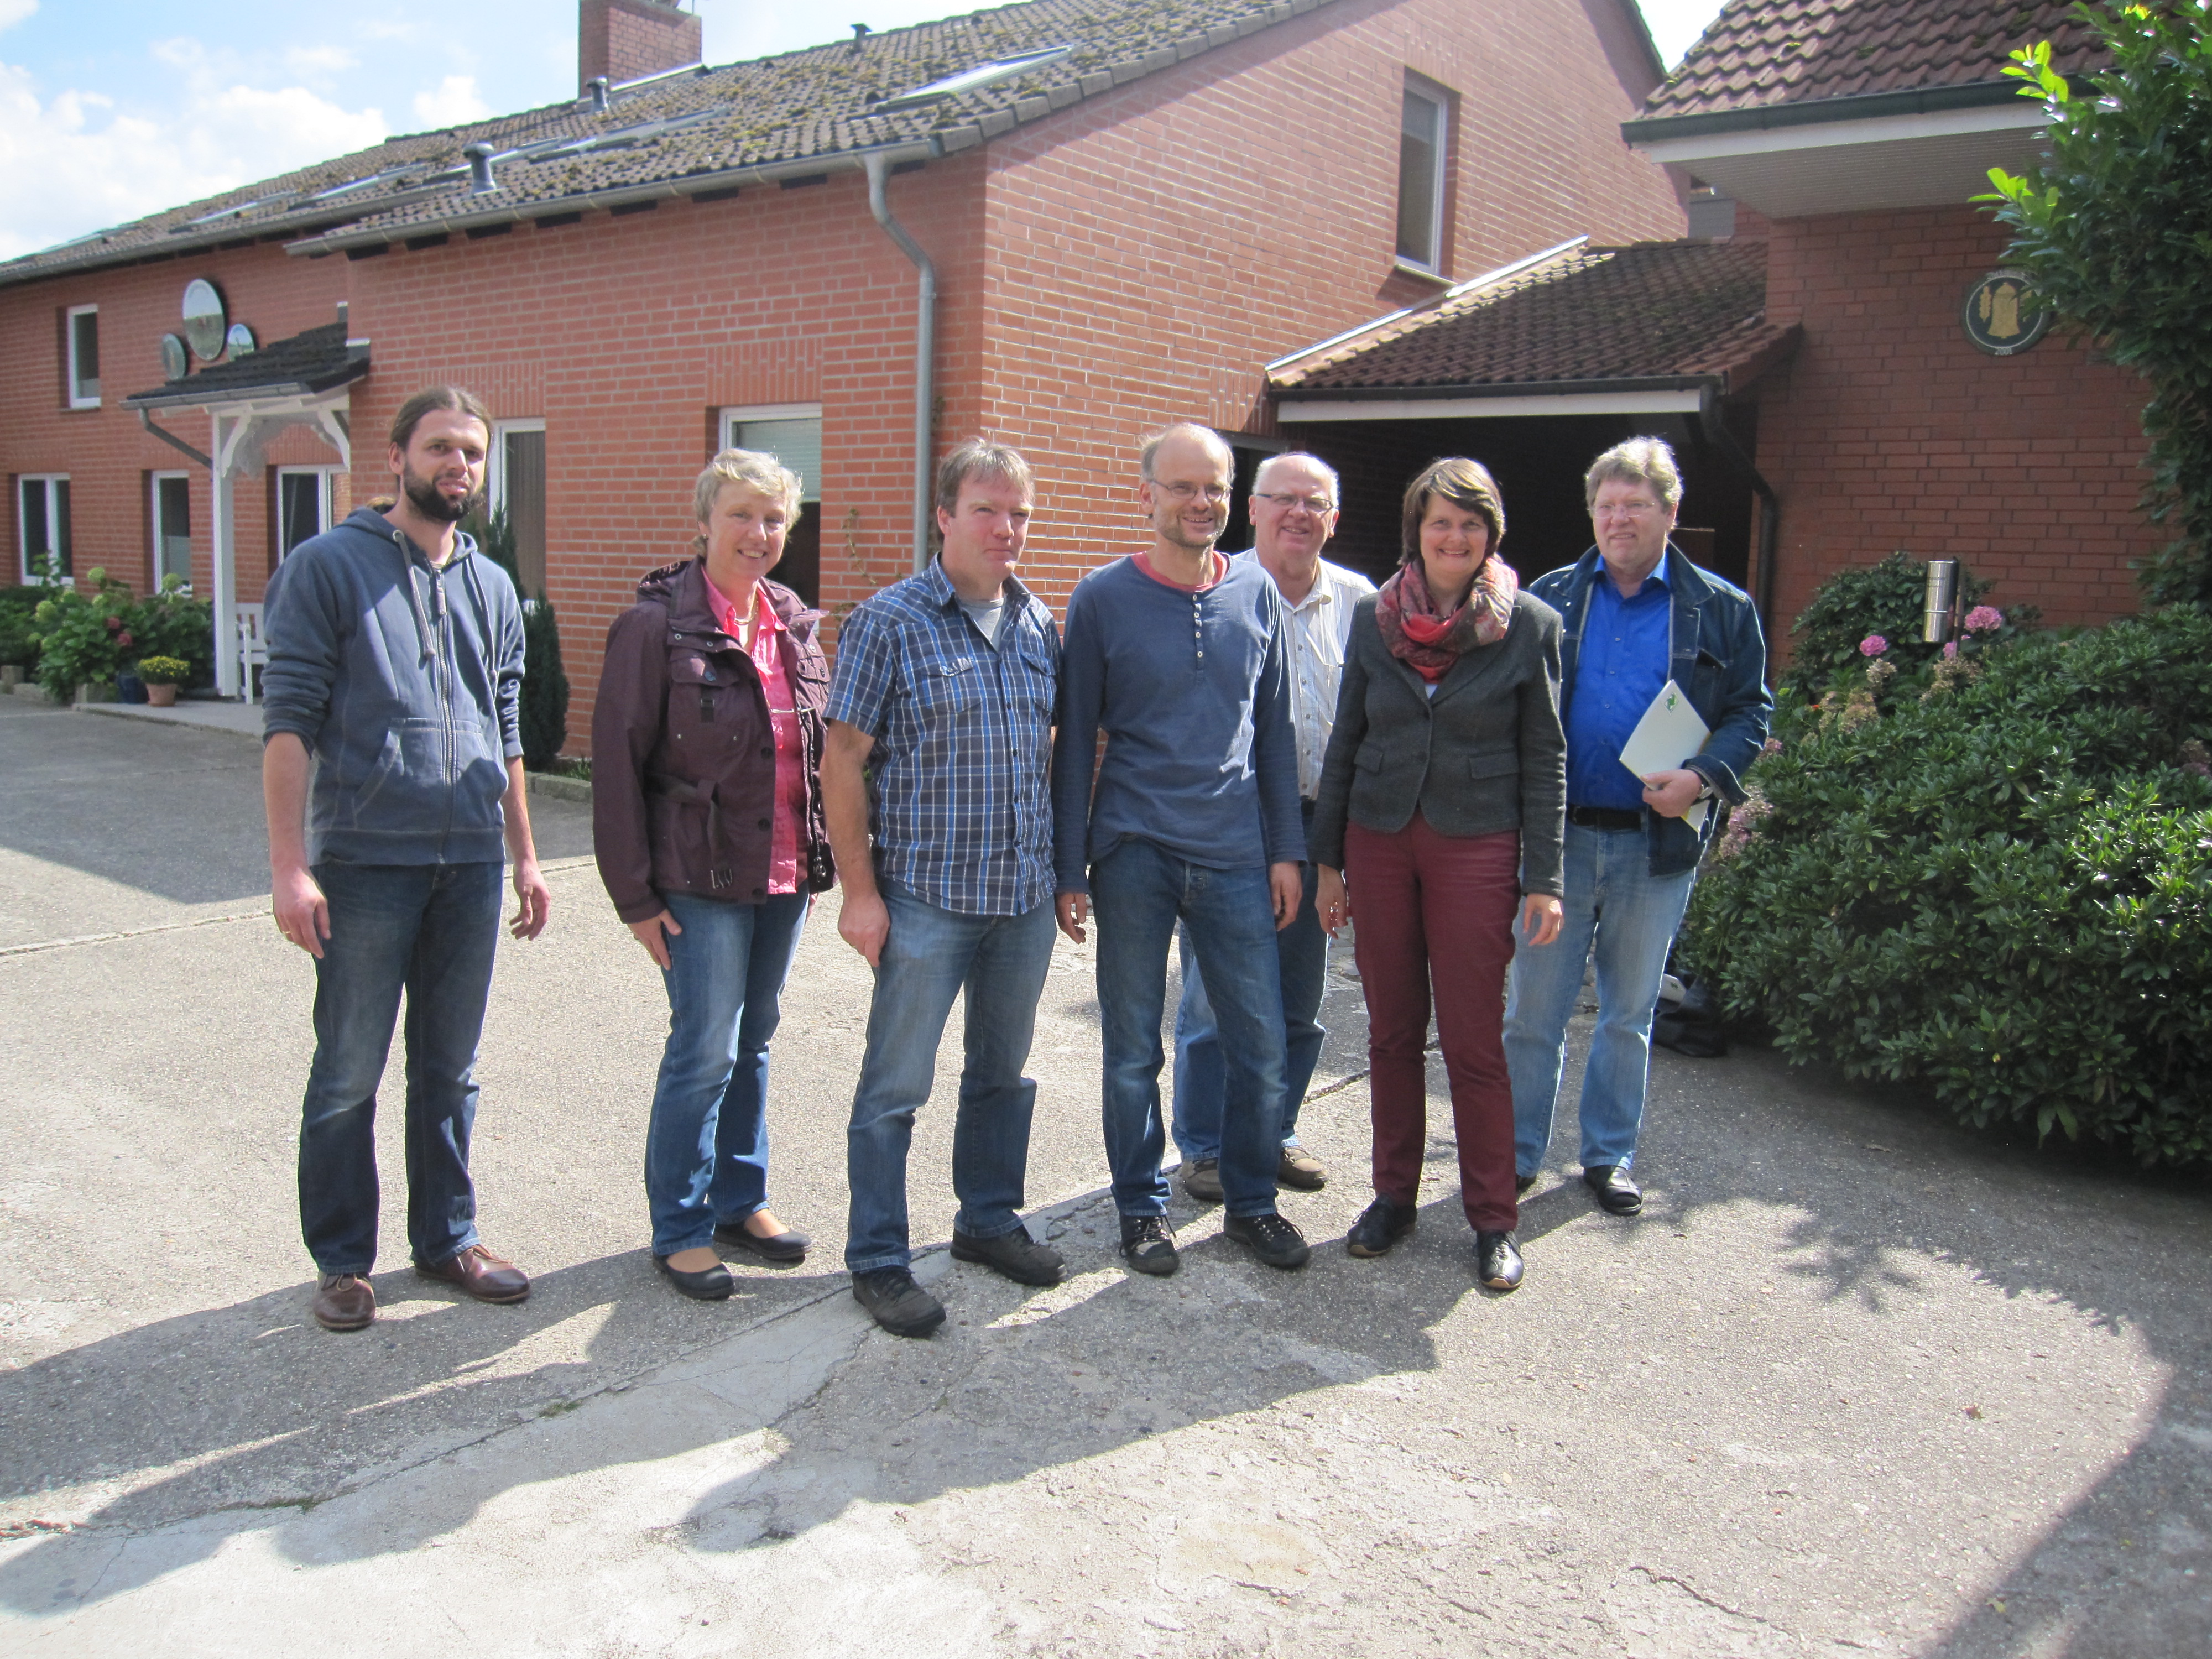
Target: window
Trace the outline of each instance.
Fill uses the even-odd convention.
[[[533,601],[546,592],[546,473],[544,423],[542,419],[505,421],[495,425],[488,484],[492,511],[504,513],[513,538],[519,589],[525,602]]]
[[[56,560],[58,574],[66,579],[71,574],[70,481],[66,476],[26,476],[18,478],[17,514],[21,579],[27,583],[44,580],[49,557]]]
[[[68,387],[70,408],[86,409],[100,407],[100,378],[97,306],[83,306],[69,309],[66,320]]]
[[[188,590],[191,581],[190,495],[189,475],[183,472],[156,472],[150,478],[151,567],[155,587],[158,590],[168,575],[176,575]]]
[[[820,515],[823,441],[820,404],[795,404],[725,409],[720,412],[720,447],[742,448],[770,454],[801,478],[801,507],[787,534],[784,557],[773,574],[793,589],[810,605],[819,605]]]
[[[1448,103],[1443,94],[1407,86],[1402,95],[1396,254],[1399,260],[1432,272],[1441,272]]]
[[[331,528],[336,469],[325,466],[288,466],[276,469],[276,557],[280,561],[301,543]]]

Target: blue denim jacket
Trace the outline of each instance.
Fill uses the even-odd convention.
[[[1686,762],[1732,805],[1745,799],[1741,777],[1765,744],[1774,702],[1765,682],[1765,647],[1756,608],[1744,591],[1692,563],[1670,544],[1667,560],[1673,604],[1673,657],[1669,672],[1711,731],[1704,750]],[[1593,546],[1574,565],[1553,571],[1532,582],[1529,590],[1559,612],[1562,621],[1562,719],[1571,706],[1590,585],[1597,576],[1598,550]],[[1694,867],[1721,815],[1708,811],[1702,833],[1684,820],[1656,815],[1644,808],[1651,875],[1672,875]]]

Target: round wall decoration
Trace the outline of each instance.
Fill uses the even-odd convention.
[[[170,333],[163,335],[160,343],[161,357],[165,380],[173,382],[185,379],[190,368],[190,354],[185,341],[178,334]]]
[[[1982,277],[1968,291],[1961,313],[1965,332],[1977,348],[1993,356],[2008,356],[2030,349],[2047,332],[2053,315],[2035,294],[2030,278],[2024,273],[2015,270],[1997,270]]]
[[[241,323],[234,323],[229,325],[226,336],[226,343],[230,356],[234,361],[252,353],[258,349],[255,337],[250,326]]]
[[[201,278],[191,281],[185,290],[182,308],[185,337],[194,355],[204,362],[213,362],[222,355],[225,347],[228,318],[222,295],[212,282]]]

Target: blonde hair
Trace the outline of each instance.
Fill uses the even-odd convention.
[[[1585,478],[1586,508],[1593,507],[1598,490],[1605,483],[1617,481],[1648,484],[1659,497],[1661,505],[1671,511],[1679,507],[1683,489],[1673,450],[1664,441],[1647,435],[1626,440],[1601,454],[1590,466]]]
[[[698,476],[695,488],[696,519],[703,527],[708,521],[723,488],[732,485],[754,491],[780,502],[788,517],[796,515],[803,489],[803,480],[771,454],[734,448],[719,452]],[[703,532],[694,538],[695,553],[704,555],[708,539]]]

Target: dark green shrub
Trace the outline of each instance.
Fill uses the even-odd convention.
[[[1791,627],[1794,644],[1791,665],[1781,682],[1809,702],[1818,697],[1838,672],[1856,672],[1867,659],[1861,647],[1872,635],[1886,641],[1887,658],[1906,673],[1935,659],[1944,647],[1923,641],[1926,568],[1923,561],[1901,550],[1875,565],[1844,570],[1825,582]],[[1997,629],[1960,633],[1958,643],[1969,653],[2013,639],[2040,621],[2040,611],[2031,606],[2008,607]],[[1990,596],[1995,583],[1975,579],[1962,563],[1957,574],[1960,614],[1970,614]]]
[[[475,540],[478,550],[505,571],[519,594],[526,600],[530,596],[523,591],[515,549],[515,538],[504,507],[472,514],[459,527]]]
[[[72,701],[79,685],[88,682],[112,682],[125,664],[137,659],[143,648],[132,627],[134,605],[128,584],[109,578],[103,568],[95,567],[78,576],[73,588],[48,586],[32,614],[40,647],[36,679],[55,702]]]
[[[544,771],[557,759],[566,738],[570,688],[562,666],[557,623],[551,604],[542,598],[523,615],[526,655],[525,675],[520,695],[520,724],[526,769]]]
[[[141,654],[181,659],[190,665],[190,675],[179,684],[188,686],[211,685],[214,676],[214,647],[211,603],[181,592],[181,578],[173,574],[166,578],[161,590],[135,604],[126,617]]]
[[[1780,745],[1753,767],[1753,805],[1737,813],[1694,896],[1683,942],[1691,965],[1718,981],[1731,1016],[1763,1016],[1792,1060],[1828,1061],[1848,1075],[1921,1083],[1967,1124],[2022,1123],[2124,1147],[2147,1164],[2191,1164],[2212,1158],[2212,615],[2179,605],[2069,638],[2042,635],[2002,646],[1924,691],[1820,713],[1790,698],[1777,728]]]
[[[38,603],[46,596],[46,588],[33,582],[20,586],[0,587],[0,665],[20,666],[26,672],[26,677],[34,678],[39,651],[33,614]]]

